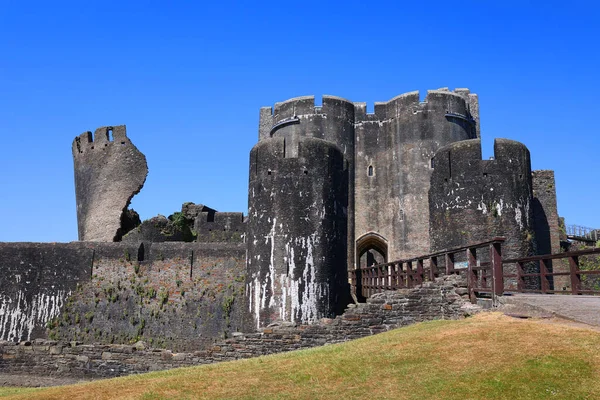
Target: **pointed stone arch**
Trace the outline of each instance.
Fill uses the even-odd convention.
[[[362,266],[367,266],[375,264],[386,263],[388,254],[388,241],[380,234],[374,232],[370,232],[363,235],[356,241],[356,257],[357,263],[356,268],[360,268]]]
[[[356,263],[355,267],[357,280],[356,285],[352,290],[354,298],[358,302],[363,302],[366,300],[362,293],[361,276],[361,272],[360,268],[376,264],[386,263],[388,255],[388,241],[378,233],[370,232],[363,235],[356,240]]]

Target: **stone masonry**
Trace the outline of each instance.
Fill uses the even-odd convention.
[[[52,377],[65,377],[95,379],[112,377],[158,370],[228,361],[314,347],[329,344],[338,343],[383,332],[418,322],[437,319],[458,319],[477,311],[466,299],[466,282],[461,276],[451,275],[425,284],[420,288],[384,292],[373,296],[365,303],[349,306],[345,313],[333,319],[323,319],[311,325],[299,325],[292,323],[273,324],[257,332],[247,333],[235,332],[228,338],[196,351],[180,352],[148,347],[147,343],[141,341],[131,345],[113,344],[86,344],[74,342],[38,339],[19,343],[0,341],[0,373],[27,375],[34,374]]]

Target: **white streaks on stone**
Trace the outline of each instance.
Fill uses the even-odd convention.
[[[271,296],[270,300],[269,307],[273,307],[275,303],[274,294],[275,293],[274,280],[276,274],[275,265],[275,242],[276,222],[276,218],[273,218],[273,224],[270,232],[268,236],[271,242],[270,260],[269,267],[269,274],[267,278],[270,282]]]
[[[523,222],[524,218],[527,224],[527,216],[529,215],[529,211],[530,205],[529,199],[524,200],[526,201],[520,202],[524,199],[521,198],[521,201],[515,205],[514,212],[515,210],[515,218],[516,222],[519,226],[520,230],[524,230],[526,228]]]
[[[487,206],[484,201],[482,196],[480,203],[477,206],[477,210],[481,210],[484,215],[487,214],[488,210],[487,211]]]
[[[320,293],[319,286],[320,286],[316,281],[316,270],[313,255],[313,246],[316,234],[313,234],[305,240],[307,250],[306,261],[303,273],[303,279],[305,283],[304,291],[302,294],[302,304],[300,304],[300,311],[302,315],[298,316],[298,308],[296,307],[293,311],[294,315],[296,318],[300,317],[301,322],[304,323],[314,322],[318,317],[317,302]]]
[[[25,340],[30,340],[33,329],[37,326],[45,326],[47,322],[58,316],[66,298],[71,295],[71,292],[60,290],[53,294],[39,293],[33,296],[30,304],[27,300],[23,292],[19,291],[15,299],[1,294],[0,315],[0,340],[16,341]]]
[[[282,238],[285,242],[283,255],[277,254],[275,250],[276,221],[274,219],[272,228],[265,245],[271,239],[271,254],[268,271],[261,277],[260,272],[254,273],[250,282],[247,286],[249,305],[249,310],[253,315],[258,328],[273,320],[261,321],[261,313],[266,313],[283,321],[298,322],[305,324],[312,323],[324,316],[319,314],[319,302],[328,298],[329,294],[328,282],[317,282],[317,267],[314,256],[315,246],[320,241],[317,232],[305,237],[289,238],[291,239]],[[302,260],[300,266],[296,263],[298,259]]]
[[[502,211],[504,206],[504,202],[503,199],[500,199],[500,202],[495,204],[496,211],[498,216],[500,216],[502,215]]]
[[[520,203],[519,205],[518,203],[514,210],[515,212],[515,218],[516,222],[519,226],[520,230],[523,230],[522,216]]]

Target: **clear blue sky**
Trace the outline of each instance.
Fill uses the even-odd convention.
[[[258,109],[295,96],[331,94],[370,104],[409,91],[451,87],[467,87],[479,94],[484,157],[492,155],[493,138],[502,137],[520,141],[530,147],[533,169],[555,169],[560,213],[569,223],[600,228],[600,127],[600,11],[595,2],[462,1],[389,1],[216,2],[182,1],[52,1],[0,0],[0,212],[0,241],[73,241],[77,236],[71,143],[76,135],[100,126],[126,124],[129,137],[147,157],[150,172],[142,192],[131,203],[144,219],[177,211],[185,200],[205,204],[222,211],[247,211],[248,152],[257,140]]]

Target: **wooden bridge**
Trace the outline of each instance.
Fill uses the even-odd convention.
[[[427,281],[431,281],[440,275],[455,274],[464,271],[468,278],[468,287],[471,300],[475,302],[478,297],[493,297],[514,293],[527,293],[587,295],[600,295],[600,262],[593,258],[600,256],[600,248],[596,248],[563,253],[543,255],[512,259],[502,257],[502,248],[505,238],[499,237],[488,241],[408,259],[394,261],[388,263],[364,267],[351,272],[352,285],[357,296],[368,297],[377,292],[415,287]],[[554,284],[561,281],[561,285]]]

